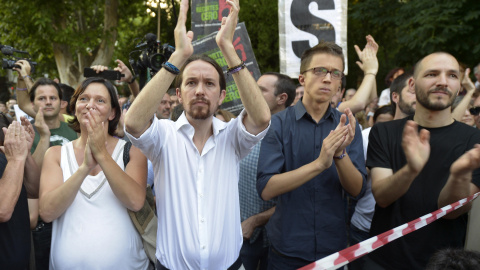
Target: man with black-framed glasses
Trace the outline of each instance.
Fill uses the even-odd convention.
[[[257,173],[257,191],[263,200],[277,199],[277,207],[267,226],[267,232],[272,244],[269,254],[268,269],[297,269],[347,247],[345,202],[343,198],[344,193],[356,198],[364,195],[366,175],[361,130],[349,108],[345,109],[345,115],[330,106],[331,99],[340,88],[344,69],[344,59],[341,47],[331,42],[322,42],[302,54],[299,81],[305,88],[303,98],[293,106],[273,115],[270,129],[262,142]],[[368,43],[363,52],[373,54],[375,47]],[[365,74],[374,80],[375,74]]]

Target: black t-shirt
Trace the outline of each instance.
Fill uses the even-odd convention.
[[[31,244],[30,239],[30,224],[26,188],[22,185],[21,192],[13,213],[10,220],[0,224],[0,269],[7,269],[12,270],[23,269],[21,270],[27,269],[29,261]],[[0,152],[0,177],[3,175],[7,162],[5,155]]]
[[[403,196],[386,208],[382,208],[376,205],[370,233],[373,237],[438,209],[438,198],[441,191],[448,179],[451,164],[458,158],[480,141],[480,131],[462,123],[456,121],[450,125],[438,128],[426,128],[430,133],[430,142],[431,150],[429,159],[423,169]],[[425,227],[398,239],[377,250],[371,254],[371,258],[387,269],[424,269],[430,257],[438,250],[448,247],[462,248],[464,244],[468,216],[466,214],[453,220],[441,219],[430,224]],[[375,124],[370,133],[366,164],[368,168],[379,167],[392,169],[394,173],[402,168],[407,162],[401,145],[403,129],[408,119],[412,121],[413,116],[404,119]],[[473,174],[472,182],[480,187],[480,170],[476,170]]]

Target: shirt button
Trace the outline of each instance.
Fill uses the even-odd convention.
[[[206,249],[206,246],[202,246],[202,249]]]
[[[199,196],[201,198],[205,197],[204,196],[203,193],[200,193]]]
[[[203,217],[201,220],[202,223],[205,221]]]

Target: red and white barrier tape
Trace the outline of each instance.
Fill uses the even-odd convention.
[[[439,209],[414,220],[383,233],[368,239],[348,248],[328,256],[301,268],[298,270],[304,270],[337,269],[360,257],[373,251],[403,236],[421,228],[435,221],[449,213],[461,207],[467,203],[477,198],[480,194],[480,192]]]

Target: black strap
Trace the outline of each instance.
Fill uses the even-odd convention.
[[[124,163],[124,167],[126,167],[130,159],[130,157],[129,152],[132,145],[132,143],[130,142],[126,142],[124,146],[123,159]]]

